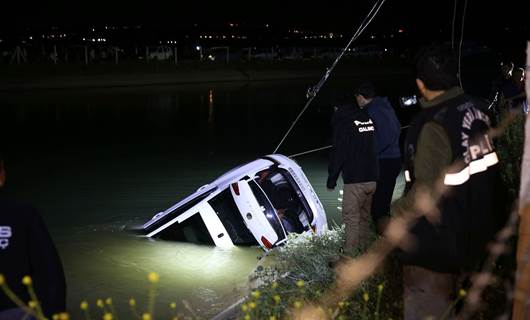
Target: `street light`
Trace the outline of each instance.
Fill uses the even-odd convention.
[[[202,47],[198,45],[197,44],[196,49],[198,52],[199,50],[200,60],[204,59],[203,58],[203,56]]]

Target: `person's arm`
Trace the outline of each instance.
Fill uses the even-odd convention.
[[[29,226],[30,230],[29,234],[31,238],[29,244],[30,264],[31,262],[33,284],[37,295],[47,317],[51,318],[53,314],[66,311],[66,286],[65,277],[61,261],[52,239],[47,230],[45,225],[37,211],[34,208],[30,216],[31,220]]]
[[[330,155],[330,159],[328,167],[328,177],[326,185],[328,189],[334,189],[337,183],[337,180],[342,170],[343,165],[346,158],[346,153],[350,134],[346,129],[344,125],[340,125],[335,133],[333,141],[333,148]]]
[[[452,150],[449,138],[443,127],[434,122],[428,122],[423,128],[420,133],[417,146],[417,151],[415,155],[414,165],[415,179],[413,186],[406,196],[396,201],[393,207],[395,211],[400,211],[405,212],[413,210],[416,204],[418,190],[422,189],[426,190],[432,194],[434,191],[437,183],[451,163],[452,157]]]

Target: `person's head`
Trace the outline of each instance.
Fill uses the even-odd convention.
[[[416,83],[421,94],[425,99],[430,100],[449,89],[458,85],[458,80],[457,75],[458,71],[457,64],[457,60],[453,52],[448,47],[442,46],[432,46],[422,50],[417,57],[416,68]]]
[[[360,108],[362,108],[368,104],[375,96],[375,88],[372,82],[368,81],[365,81],[361,83],[361,84],[357,89],[355,93],[355,98]]]

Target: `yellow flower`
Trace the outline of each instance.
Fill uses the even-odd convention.
[[[384,288],[384,285],[383,284],[379,284],[377,288],[378,290],[378,292],[382,292]]]
[[[113,315],[110,313],[105,313],[103,317],[103,320],[111,320],[113,319]]]
[[[279,304],[281,300],[281,297],[278,295],[274,295],[273,298],[276,304]]]
[[[252,297],[256,298],[257,300],[260,296],[260,292],[261,291],[257,290],[255,291],[254,291],[251,293]]]
[[[276,320],[278,319],[274,316],[270,316],[269,319],[270,320]]]
[[[99,308],[104,308],[104,303],[102,299],[97,299],[96,304]]]
[[[81,311],[82,310],[87,310],[88,308],[88,302],[86,301],[82,301],[80,304]]]
[[[68,313],[64,312],[62,313],[60,313],[59,316],[59,320],[69,320],[70,318]]]
[[[142,316],[142,320],[150,320],[152,319],[150,314],[148,313],[144,313]]]
[[[244,313],[245,312],[248,310],[248,306],[245,304],[244,303],[241,307],[241,309]]]
[[[296,285],[300,288],[304,287],[305,283],[303,280],[298,280],[296,283]]]
[[[53,314],[52,319],[55,320],[59,320],[59,314]]]
[[[148,279],[150,283],[158,283],[160,279],[160,277],[157,273],[153,272],[150,272],[148,275]]]
[[[250,302],[249,305],[250,310],[251,309],[255,309],[256,307],[256,303],[254,302]]]
[[[28,306],[33,309],[35,309],[37,306],[37,302],[35,301],[31,300],[28,302]]]
[[[24,285],[28,286],[32,284],[32,279],[31,277],[26,275],[26,276],[23,277],[22,282]]]
[[[345,306],[345,302],[344,301],[340,301],[338,304],[339,307],[342,308]]]
[[[460,289],[459,292],[459,297],[463,297],[462,298],[466,296],[467,294],[467,293],[464,289]]]
[[[129,299],[129,304],[131,307],[135,307],[136,305],[136,300],[134,298],[130,298],[132,299]]]
[[[368,302],[369,300],[369,294],[365,292],[363,295],[363,298],[365,302]]]
[[[111,298],[107,298],[105,302],[107,305],[111,305],[112,303],[112,299]]]
[[[176,309],[176,303],[175,302],[171,302],[170,304],[170,308],[172,309]]]
[[[251,318],[249,314],[246,314],[244,318],[246,320],[250,320]]]
[[[277,282],[273,282],[272,284],[272,288],[275,289],[278,287],[278,283]]]
[[[5,281],[5,279],[4,275],[0,273],[0,285],[3,285]]]
[[[294,303],[294,307],[297,309],[301,308],[302,306],[302,302],[298,301],[295,301]]]

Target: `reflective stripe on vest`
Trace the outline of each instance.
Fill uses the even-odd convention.
[[[496,152],[492,152],[484,156],[483,158],[471,161],[468,166],[456,173],[449,173],[445,175],[444,182],[445,185],[450,185],[454,186],[456,185],[460,185],[468,181],[471,175],[481,172],[486,171],[489,167],[494,165],[499,162]]]
[[[412,181],[411,179],[409,170],[405,170],[404,174],[405,176],[405,180],[406,182],[410,182]]]

